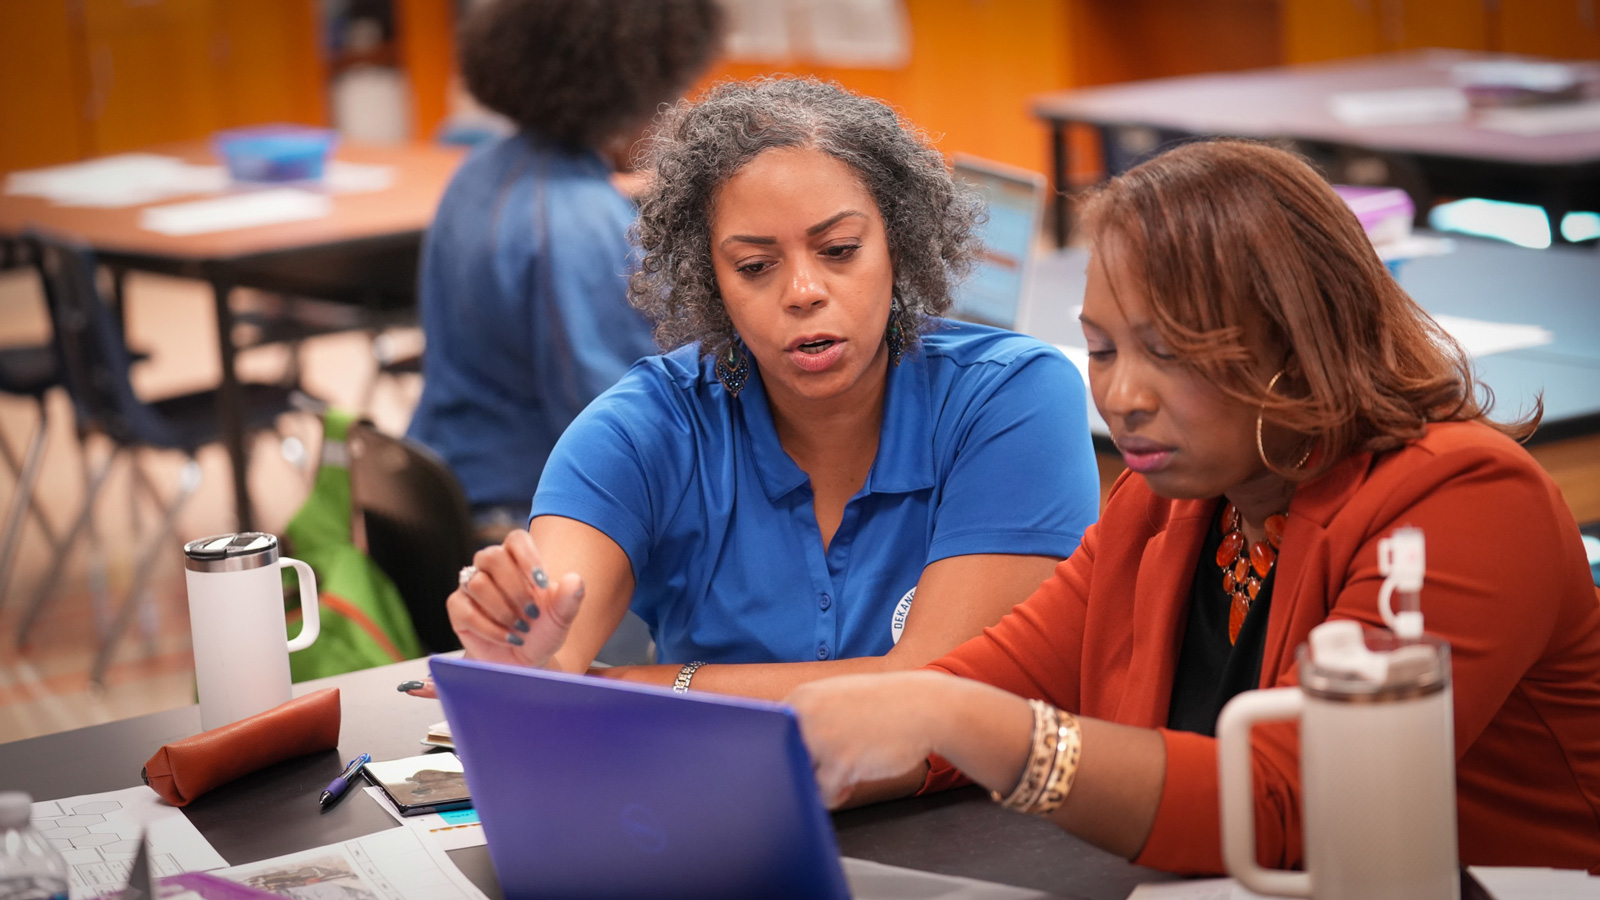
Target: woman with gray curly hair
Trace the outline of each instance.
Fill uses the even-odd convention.
[[[1086,428],[1084,389],[1075,368],[1053,348],[1012,332],[942,320],[954,285],[979,249],[973,228],[982,212],[974,194],[954,184],[940,155],[884,104],[815,80],[767,79],[723,85],[664,114],[649,147],[656,180],[642,200],[638,233],[644,253],[631,293],[671,352],[642,361],[574,421],[553,452],[534,499],[532,528],[480,553],[448,603],[453,626],[471,657],[584,672],[630,606],[651,628],[662,664],[606,669],[610,677],[775,698],[802,682],[832,674],[897,670],[925,664],[995,622],[1070,554],[1097,513],[1099,484]]]

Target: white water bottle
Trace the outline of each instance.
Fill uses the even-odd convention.
[[[0,900],[68,900],[69,872],[63,857],[31,824],[31,797],[25,792],[0,792]]]
[[[280,557],[277,537],[266,533],[248,532],[213,536],[188,543],[184,546],[187,587],[202,729],[210,730],[276,707],[292,698],[288,653],[310,646],[320,634],[320,614],[315,574],[303,561]],[[292,565],[298,572],[303,627],[292,642],[287,637],[280,569]]]
[[[1418,595],[1423,583],[1423,542],[1420,530],[1402,529],[1379,545],[1380,568],[1387,577],[1379,607],[1394,631],[1369,630],[1352,620],[1327,621],[1312,630],[1298,657],[1299,686],[1242,692],[1223,709],[1218,723],[1220,788],[1225,859],[1230,874],[1255,893],[1333,900],[1457,900],[1459,893],[1453,706],[1449,645],[1424,634]],[[1299,718],[1301,795],[1306,873],[1264,870],[1257,864],[1250,738],[1255,723]]]

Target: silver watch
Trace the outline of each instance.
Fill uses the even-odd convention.
[[[693,661],[683,666],[674,681],[672,689],[675,693],[687,693],[693,676],[698,668],[706,664],[704,661]]]

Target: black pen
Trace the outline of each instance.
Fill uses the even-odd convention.
[[[330,782],[319,798],[320,806],[325,809],[337,801],[348,789],[365,764],[371,761],[371,756],[367,753],[363,753],[348,764],[340,775]]]

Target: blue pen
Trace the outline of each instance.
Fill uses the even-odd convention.
[[[336,802],[348,789],[365,764],[371,761],[371,756],[367,753],[363,753],[348,764],[340,775],[330,782],[320,796],[320,806],[324,809]]]

